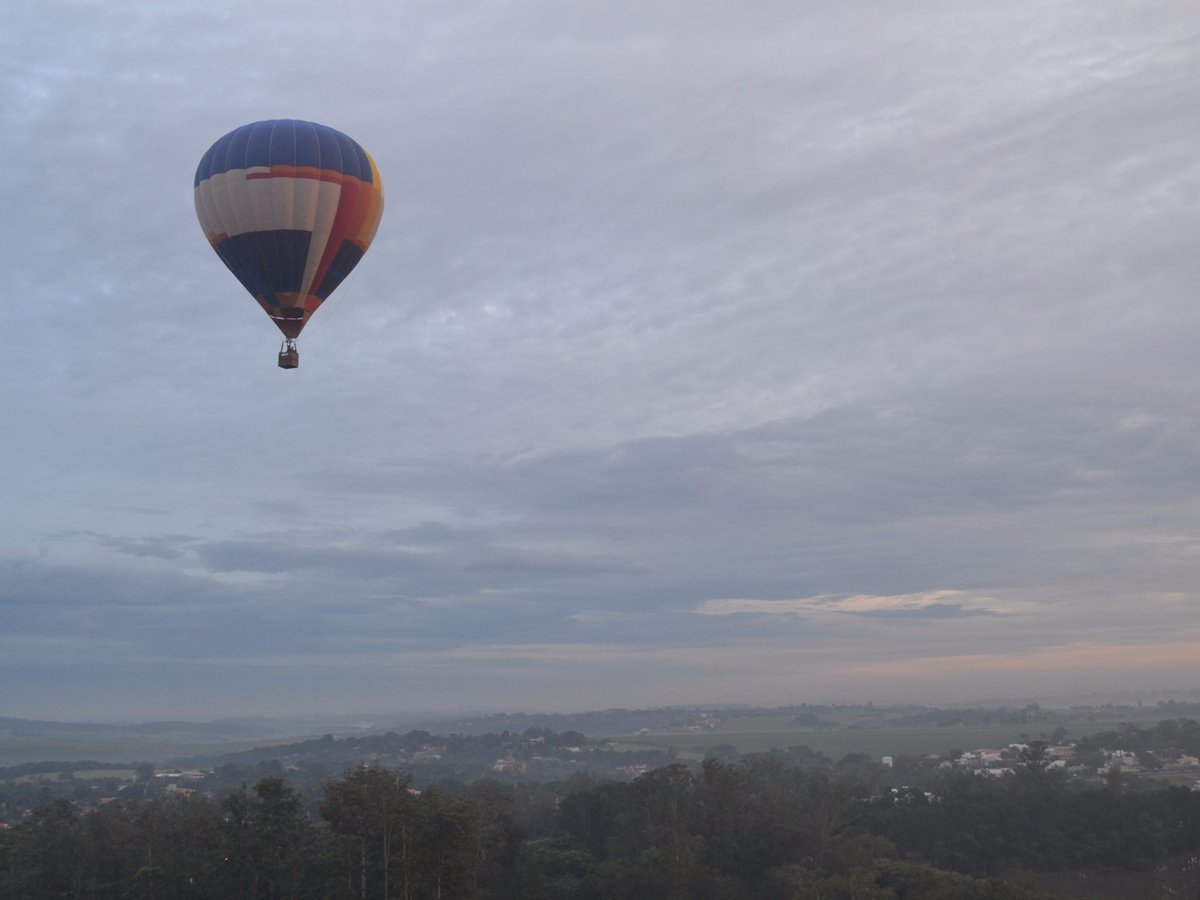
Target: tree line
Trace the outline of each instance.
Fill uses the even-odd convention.
[[[1002,780],[959,773],[927,774],[921,786],[887,784],[884,771],[855,756],[834,765],[796,763],[804,753],[766,753],[730,760],[711,758],[694,767],[675,762],[623,783],[578,776],[550,785],[447,782],[416,791],[408,774],[395,769],[358,765],[327,781],[319,797],[310,798],[280,777],[267,777],[214,798],[165,790],[83,811],[67,799],[55,799],[0,834],[0,896],[19,898],[225,898],[254,900],[462,898],[472,900],[907,900],[975,898],[1036,900],[1040,873],[1125,868],[1151,888],[1167,877],[1196,895],[1200,877],[1186,862],[1200,852],[1200,793],[1148,782],[1079,783],[1031,763]]]

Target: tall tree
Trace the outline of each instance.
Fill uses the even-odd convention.
[[[476,894],[479,863],[477,829],[479,822],[477,813],[466,800],[431,789],[421,794],[416,805],[415,833],[412,842],[412,874],[413,896],[433,898],[468,897]]]
[[[363,900],[367,899],[369,885],[377,883],[385,899],[393,895],[393,882],[399,877],[398,894],[404,900],[412,898],[412,843],[414,798],[409,794],[409,775],[373,767],[349,769],[343,778],[328,781],[320,811],[334,833],[342,837],[344,849],[356,860],[349,869],[357,869],[358,896]]]

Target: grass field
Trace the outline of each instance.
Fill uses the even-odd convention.
[[[77,770],[72,773],[74,778],[78,780],[91,780],[110,779],[116,781],[134,781],[136,774],[135,769],[121,768],[111,769]]]
[[[71,777],[80,780],[90,780],[110,779],[116,781],[135,781],[136,770],[126,768],[76,770],[70,773]],[[58,782],[62,780],[63,772],[45,772],[43,773],[33,773],[15,777],[12,782],[17,783]]]
[[[55,783],[61,781],[61,773],[55,772],[47,773],[36,773],[19,776],[13,779],[13,783],[18,784],[24,784],[46,782],[51,782]]]
[[[1021,740],[1022,733],[1033,739],[1052,731],[1055,725],[1046,723],[955,727],[890,728],[819,730],[789,727],[787,718],[766,716],[734,719],[707,733],[663,733],[613,738],[617,750],[673,749],[684,759],[702,758],[712,748],[722,745],[732,746],[740,753],[760,752],[803,745],[825,754],[835,761],[849,753],[864,753],[876,759],[883,756],[922,756],[932,754],[944,754],[953,749],[968,750],[991,747],[1001,747]],[[1078,738],[1092,733],[1116,729],[1119,722],[1092,722],[1069,729],[1069,737]]]
[[[229,753],[273,743],[269,741],[192,742],[153,740],[138,736],[122,739],[67,739],[48,737],[32,737],[6,738],[0,735],[0,768],[28,762],[57,761],[92,761],[100,763],[126,764],[144,761],[163,761],[174,759],[199,757],[211,754]]]

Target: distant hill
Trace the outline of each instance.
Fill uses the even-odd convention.
[[[300,740],[330,732],[342,734],[356,733],[369,728],[370,724],[337,717],[318,719],[227,718],[205,723],[181,721],[155,721],[135,723],[72,723],[0,717],[0,766],[36,761],[86,759],[107,762],[156,761],[220,753],[273,743]]]
[[[1050,708],[1032,702],[1021,706],[878,706],[871,704],[804,704],[783,707],[719,706],[662,707],[649,709],[616,708],[578,713],[492,713],[472,715],[360,715],[285,717],[227,717],[208,722],[168,720],[133,723],[71,723],[0,716],[0,766],[51,760],[94,760],[114,763],[191,761],[261,747],[296,743],[326,735],[342,737],[423,730],[432,734],[474,736],[545,728],[558,733],[574,731],[594,738],[628,736],[640,733],[699,735],[748,732],[843,731],[848,729],[949,728],[1015,723],[1033,734],[1063,726],[1075,733],[1093,722],[1107,728],[1118,722],[1153,723],[1163,719],[1200,717],[1200,706],[1193,692],[1182,701],[1174,699],[1144,704],[1103,703]]]
[[[298,717],[230,717],[209,722],[155,721],[132,723],[73,723],[0,717],[0,766],[37,761],[87,759],[107,762],[156,761],[191,759],[266,746],[298,742],[328,734],[340,737],[424,730],[437,734],[477,735],[549,728],[556,732],[578,731],[590,735],[627,735],[645,729],[668,732],[693,727],[713,708],[707,707],[639,710],[616,709],[571,714],[505,713],[447,717],[360,716]]]
[[[503,713],[407,720],[389,729],[396,731],[419,729],[441,734],[477,735],[508,732],[519,733],[529,728],[548,729],[557,732],[576,731],[593,736],[616,736],[633,734],[642,729],[661,731],[688,728],[718,710],[725,719],[751,708],[745,707],[694,706],[690,707],[664,707],[640,710],[619,708],[577,713]]]

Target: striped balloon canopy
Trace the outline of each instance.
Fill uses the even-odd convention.
[[[371,156],[355,141],[333,128],[306,121],[283,119],[246,124],[221,137],[204,155],[195,174],[195,206],[201,226],[218,256],[273,320],[290,344],[300,333],[313,313],[359,262],[375,235],[383,210],[383,192],[379,173]]]

